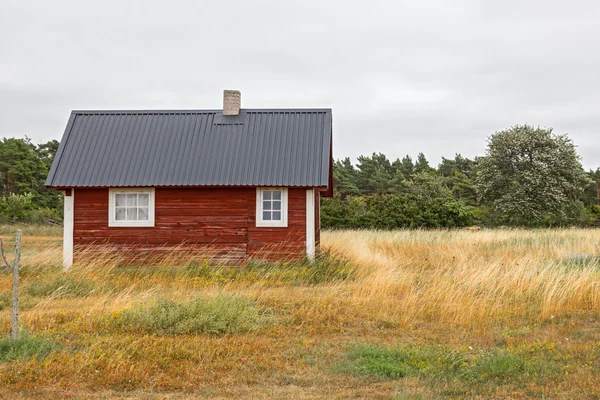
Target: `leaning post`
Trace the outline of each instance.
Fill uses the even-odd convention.
[[[0,252],[3,260],[6,265],[3,269],[6,270],[11,270],[13,275],[13,288],[12,311],[12,326],[11,337],[14,342],[18,339],[18,299],[19,277],[20,252],[22,231],[18,230],[16,235],[15,246],[14,245],[15,256],[13,262],[9,263],[5,255],[3,241],[0,237]]]

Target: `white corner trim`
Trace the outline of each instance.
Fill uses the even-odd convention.
[[[307,256],[310,260],[314,260],[315,256],[315,196],[314,189],[307,189],[306,192],[306,252]]]
[[[109,217],[108,224],[109,227],[155,227],[155,188],[109,188],[109,208],[108,213]],[[129,193],[142,193],[149,194],[148,216],[148,220],[144,221],[126,221],[116,220],[115,195],[118,194],[126,194]]]
[[[67,189],[71,191],[71,196],[64,196],[64,212],[63,243],[63,267],[66,271],[71,268],[73,264],[73,254],[74,232],[74,203],[75,189]]]
[[[288,188],[274,187],[268,187],[260,188],[256,187],[256,227],[288,227]],[[268,221],[263,220],[262,216],[263,192],[270,190],[281,190],[282,194],[281,201],[281,213],[282,219],[279,221]]]

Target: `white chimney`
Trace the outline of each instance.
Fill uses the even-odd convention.
[[[241,106],[241,92],[238,90],[224,90],[223,97],[223,115],[239,115]]]

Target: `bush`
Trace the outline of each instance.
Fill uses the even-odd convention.
[[[91,295],[97,290],[96,285],[94,282],[87,279],[81,279],[65,274],[61,274],[50,280],[43,280],[39,281],[35,280],[31,282],[26,286],[25,291],[29,295],[37,297],[45,297],[49,296],[60,297],[83,297]]]
[[[159,335],[169,335],[207,333],[218,334],[244,332],[258,329],[266,323],[269,318],[265,310],[259,307],[253,300],[237,295],[221,294],[215,297],[199,297],[188,302],[165,299],[159,299],[149,304],[139,304],[118,314],[115,318],[115,323],[121,328],[127,330],[136,330]]]
[[[44,207],[37,204],[38,200],[35,194],[30,193],[20,195],[12,194],[4,197],[0,197],[0,224],[12,224],[16,223],[39,224],[56,223],[61,222],[63,218],[62,203],[62,196],[59,205],[55,208]]]
[[[13,223],[23,221],[27,218],[25,217],[34,210],[33,198],[33,194],[30,193],[21,195],[11,194],[6,197],[0,197],[0,223]]]
[[[358,228],[373,229],[428,228],[449,228],[471,226],[474,221],[474,208],[456,200],[449,192],[441,195],[424,195],[420,193],[409,193],[389,195],[368,195],[357,199],[349,196],[344,199],[337,197],[322,200],[321,215],[322,228],[347,229],[354,229]]]
[[[0,361],[12,361],[16,360],[21,361],[27,361],[34,357],[37,358],[41,358],[45,357],[54,351],[58,351],[61,347],[52,341],[44,339],[40,339],[28,336],[23,336],[15,341],[8,339],[0,339]]]

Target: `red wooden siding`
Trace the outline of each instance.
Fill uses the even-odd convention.
[[[255,190],[253,190],[248,203],[248,256],[254,256],[265,254],[270,254],[271,258],[288,257],[300,258],[306,253],[306,189],[298,188],[288,188],[288,227],[256,227],[256,195]]]
[[[155,227],[108,227],[108,189],[76,189],[74,211],[74,244],[76,251],[98,244],[107,244],[128,252],[171,251],[175,248],[186,250],[202,250],[208,247],[228,256],[238,258],[267,255],[271,258],[287,257],[300,258],[305,254],[306,232],[306,188],[288,188],[288,227],[256,227],[256,188],[155,188]],[[318,221],[318,210],[315,215]],[[318,208],[318,193],[316,203]],[[314,224],[317,231],[318,224]]]

